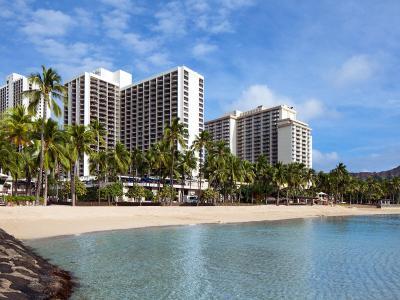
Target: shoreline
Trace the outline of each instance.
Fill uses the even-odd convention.
[[[19,239],[25,240],[49,238],[125,229],[145,228],[207,224],[229,224],[257,222],[278,221],[322,217],[333,217],[367,215],[381,215],[400,214],[400,208],[392,208],[386,209],[366,207],[365,208],[336,206],[292,206],[257,205],[253,206],[225,206],[203,207],[113,207],[79,207],[59,206],[37,207],[0,207],[0,228]]]
[[[206,223],[181,224],[175,225],[159,225],[138,227],[115,229],[99,230],[95,231],[85,232],[74,234],[65,234],[54,236],[43,237],[26,239],[19,239],[20,241],[29,246],[29,241],[41,241],[59,239],[76,236],[95,234],[108,233],[123,231],[128,230],[142,230],[161,229],[176,228],[192,226],[213,225],[229,225],[252,224],[277,224],[282,222],[293,221],[297,221],[310,219],[323,218],[346,218],[360,216],[383,216],[400,215],[400,211],[390,213],[386,212],[385,213],[369,214],[358,214],[340,215],[318,216],[300,217],[270,220],[247,221],[239,222],[232,222],[218,223],[214,222]]]

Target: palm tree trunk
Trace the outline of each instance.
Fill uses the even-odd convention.
[[[289,190],[287,190],[286,197],[286,205],[289,205]]]
[[[201,194],[202,178],[202,164],[200,160],[199,173],[198,188],[198,203],[201,199]]]
[[[70,182],[71,192],[72,206],[75,206],[76,204],[75,184],[75,175],[76,167],[74,162],[71,169],[71,177]]]
[[[172,160],[170,174],[170,184],[172,189],[174,188],[173,185],[173,175],[174,171],[175,155],[175,145],[172,152]],[[172,197],[170,197],[170,205],[172,205]]]
[[[184,190],[185,184],[185,180],[184,177],[182,182],[181,197],[181,202],[185,201],[184,200]]]
[[[29,171],[27,169],[26,172],[26,195],[29,196],[31,195],[31,176]]]
[[[279,187],[278,189],[277,198],[276,205],[279,206],[280,198],[279,200],[280,192]]]
[[[44,164],[44,136],[45,116],[45,111],[47,106],[47,102],[44,98],[43,113],[44,115],[42,120],[41,129],[41,140],[40,155],[40,159],[39,172],[37,180],[36,195],[36,201],[38,205],[40,197],[40,193],[42,186],[42,179]]]
[[[17,192],[18,186],[17,188],[18,182],[18,177],[19,176],[15,175],[15,178],[14,183],[16,184],[13,184],[13,188],[14,190],[13,195],[17,196]]]
[[[44,206],[47,206],[47,201],[48,185],[48,177],[47,172],[45,169],[44,184],[44,188],[43,195],[44,203],[43,201]]]

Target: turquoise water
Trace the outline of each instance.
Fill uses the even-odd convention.
[[[281,222],[228,225],[205,225],[159,228],[106,232],[42,240],[31,241],[30,245],[37,249],[39,253],[66,269],[72,271],[79,280],[80,285],[73,295],[73,299],[400,299],[400,216],[333,218],[313,220],[297,220]]]

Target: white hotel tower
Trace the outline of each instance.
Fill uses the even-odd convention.
[[[113,148],[119,139],[120,131],[120,91],[121,87],[131,84],[132,80],[132,75],[126,72],[120,70],[113,72],[100,68],[92,72],[85,72],[66,82],[68,93],[68,100],[64,107],[64,125],[83,125],[87,126],[96,119],[106,129],[105,148]],[[89,157],[85,154],[79,161],[78,175],[86,177],[89,176]]]
[[[210,132],[214,140],[224,140],[232,153],[243,159],[255,162],[260,155],[265,155],[271,164],[275,164],[279,161],[285,163],[297,162],[304,163],[308,168],[312,168],[312,142],[311,129],[306,123],[296,120],[296,112],[293,108],[286,105],[275,106],[277,107],[268,108],[261,106],[246,112],[235,111],[227,114],[219,118],[206,122],[205,126],[206,130]]]
[[[106,144],[107,148],[113,148],[117,141],[121,141],[130,152],[134,147],[144,150],[149,149],[150,145],[158,141],[162,138],[165,127],[175,118],[179,118],[189,132],[184,141],[189,147],[195,138],[204,128],[204,77],[183,65],[138,82],[132,83],[132,75],[121,70],[114,72],[103,69],[99,69],[92,72],[86,72],[65,83],[68,88],[68,103],[64,107],[64,124],[68,125],[75,124],[89,125],[93,120],[97,120],[107,129]],[[86,155],[79,161],[79,176],[89,177],[89,161]]]
[[[179,118],[188,131],[188,135],[185,138],[186,146],[190,146],[194,140],[204,128],[204,77],[196,72],[186,67],[181,66],[156,75],[123,88],[121,91],[121,140],[130,151],[134,148],[145,150],[149,149],[150,145],[161,139],[163,135],[165,127],[175,118]]]
[[[16,73],[12,73],[6,77],[6,83],[0,86],[0,115],[8,109],[21,105],[28,107],[29,103],[29,99],[23,96],[22,93],[32,88],[31,84],[29,82],[28,78],[22,75]],[[42,108],[42,102],[38,109],[37,113],[37,117],[43,117]],[[46,107],[46,118],[50,118],[50,110]]]

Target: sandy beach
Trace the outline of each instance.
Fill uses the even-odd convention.
[[[298,218],[306,218],[332,216],[367,215],[380,214],[400,214],[400,209],[352,208],[337,206],[333,207],[323,206],[264,206],[192,207],[76,207],[60,206],[38,207],[0,207],[0,228],[20,239],[30,239],[52,237],[63,235],[79,234],[98,231],[148,227],[153,226],[162,226],[216,223],[230,223],[260,221],[268,221]]]

